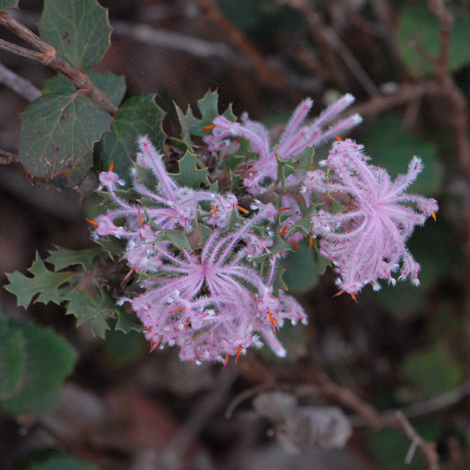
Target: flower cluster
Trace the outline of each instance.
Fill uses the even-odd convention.
[[[269,141],[268,130],[261,124],[250,120],[246,114],[242,118],[240,123],[232,122],[224,116],[219,116],[213,120],[215,127],[212,136],[205,136],[204,140],[208,146],[208,150],[218,151],[227,146],[231,138],[244,136],[250,140],[250,149],[259,153],[259,159],[247,162],[249,166],[248,176],[244,177],[243,184],[253,194],[263,192],[266,188],[266,182],[274,182],[277,177],[277,163],[276,154]],[[360,123],[362,119],[357,113],[336,123],[328,129],[322,128],[354,101],[354,96],[346,94],[322,112],[320,116],[307,125],[301,126],[314,103],[309,97],[301,102],[294,112],[277,145],[277,153],[280,158],[286,160],[292,157],[296,157],[308,147],[316,146],[353,127]]]
[[[414,156],[409,165],[407,175],[400,175],[393,183],[385,170],[367,163],[369,159],[362,151],[363,147],[350,140],[334,142],[327,160],[320,163],[328,168],[327,172],[320,170],[307,173],[304,185],[306,190],[334,195],[347,196],[346,210],[337,214],[333,214],[321,208],[312,215],[312,229],[314,236],[321,236],[320,251],[332,261],[339,275],[337,282],[342,290],[354,294],[361,290],[364,285],[371,283],[375,291],[381,289],[377,279],[386,279],[392,284],[397,283],[391,274],[400,268],[400,259],[402,263],[399,280],[403,280],[409,277],[414,285],[419,285],[418,277],[419,265],[404,245],[416,225],[422,225],[429,216],[434,216],[438,209],[436,200],[404,193],[408,187],[422,170],[421,160]],[[417,207],[418,211],[411,208],[405,203],[414,203]]]
[[[279,357],[286,353],[275,334],[286,320],[307,322],[302,308],[294,299],[283,292],[275,296],[273,292],[279,255],[268,251],[274,242],[266,238],[270,233],[263,225],[272,225],[277,217],[277,210],[271,203],[265,204],[258,201],[252,204],[253,215],[245,219],[240,218],[237,198],[232,194],[224,195],[179,186],[167,173],[161,156],[145,136],[139,139],[140,151],[137,160],[139,165],[152,171],[158,183],[154,190],[144,187],[133,170],[133,187],[142,195],[149,206],[145,208],[146,223],[140,207],[124,201],[116,195],[117,176],[111,171],[100,174],[101,186],[106,187],[116,207],[97,219],[96,236],[111,235],[128,239],[126,257],[131,267],[139,272],[153,274],[140,284],[145,289],[142,294],[128,300],[146,328],[146,336],[155,347],[159,344],[180,346],[180,358],[191,361],[226,360],[230,354],[238,356],[250,346],[261,347],[263,338]],[[167,234],[176,229],[191,235],[194,245],[182,242],[179,247]],[[202,226],[208,236],[203,245],[199,242],[203,234]],[[125,218],[125,225],[117,226],[114,220]],[[228,227],[230,220],[235,220],[234,227]],[[205,210],[204,205],[209,206],[211,210]]]
[[[230,355],[238,356],[251,346],[259,347],[266,342],[279,357],[286,353],[275,334],[285,321],[306,323],[306,317],[300,305],[281,289],[282,260],[289,242],[295,244],[306,235],[319,239],[318,249],[330,259],[339,276],[337,282],[340,289],[354,295],[370,282],[377,291],[380,278],[396,284],[392,273],[400,269],[399,281],[408,278],[417,286],[419,265],[404,246],[415,225],[421,225],[438,210],[437,201],[404,193],[423,167],[418,157],[412,159],[407,173],[392,181],[386,171],[369,164],[361,146],[348,139],[334,143],[326,161],[320,163],[326,170],[314,170],[295,163],[307,148],[325,141],[359,123],[361,118],[354,114],[325,130],[322,126],[347,107],[354,99],[346,94],[309,125],[302,125],[312,105],[311,99],[304,100],[295,111],[276,147],[270,145],[267,128],[244,117],[238,124],[221,115],[213,119],[212,134],[204,137],[208,152],[219,152],[222,159],[227,147],[242,136],[250,140],[251,152],[241,166],[243,187],[234,194],[222,188],[221,193],[179,185],[167,172],[162,155],[156,151],[147,137],[141,137],[135,166],[131,174],[134,196],[116,190],[123,183],[112,170],[100,174],[101,188],[107,188],[110,204],[107,213],[97,217],[96,237],[111,236],[127,240],[125,256],[130,266],[141,275],[139,294],[122,300],[129,302],[145,327],[146,335],[154,347],[179,346],[181,359],[192,361],[227,361]],[[284,160],[293,169],[283,180],[286,185],[277,185]],[[286,186],[297,189],[297,194],[285,190]],[[333,200],[339,201],[334,212],[331,208]],[[253,152],[257,152],[259,159],[253,159]],[[149,188],[152,178],[156,183]],[[140,195],[136,202],[135,191]]]

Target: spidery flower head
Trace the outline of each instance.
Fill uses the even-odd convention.
[[[231,354],[238,356],[251,346],[262,347],[262,338],[280,357],[286,353],[275,333],[288,317],[292,322],[306,322],[305,314],[299,304],[287,294],[274,292],[279,254],[272,254],[269,249],[275,243],[265,237],[267,231],[263,226],[271,226],[279,213],[273,204],[256,201],[252,206],[253,215],[245,219],[239,218],[237,197],[233,194],[219,194],[180,186],[168,175],[161,156],[145,136],[139,139],[140,152],[137,156],[137,165],[151,171],[157,182],[156,188],[149,188],[141,182],[137,168],[132,173],[134,189],[140,194],[145,208],[120,198],[115,191],[119,180],[113,172],[104,172],[99,176],[103,186],[107,188],[114,208],[97,218],[96,236],[110,235],[127,240],[126,258],[130,266],[148,278],[139,284],[143,290],[139,295],[127,298],[145,327],[146,335],[154,347],[167,345],[179,347],[181,359],[192,361],[226,361]],[[196,229],[202,232],[203,225],[206,239],[200,245],[197,239],[192,246],[175,244],[167,236],[170,230],[187,234]],[[258,264],[253,261],[264,256],[263,263]],[[124,219],[124,225],[116,225],[118,219]]]
[[[231,138],[244,136],[250,140],[250,146],[251,150],[259,153],[259,159],[250,161],[247,175],[244,179],[243,183],[251,193],[263,192],[265,181],[275,180],[277,176],[277,162],[275,153],[270,143],[268,130],[261,124],[250,120],[246,114],[242,118],[240,123],[232,122],[223,116],[216,117],[213,121],[215,125],[212,136],[205,136],[204,140],[208,145],[208,150],[218,151],[229,144]],[[308,113],[313,105],[313,101],[309,98],[302,101],[296,109],[286,127],[282,136],[277,145],[277,152],[280,158],[284,159],[295,158],[308,147],[312,147],[328,140],[361,122],[362,118],[356,114],[338,122],[329,128],[322,128],[354,101],[354,97],[348,93],[325,110],[310,124],[302,125]]]
[[[180,347],[180,357],[185,360],[196,361],[218,360],[223,361],[231,355],[238,356],[250,346],[261,347],[261,336],[280,357],[286,352],[274,334],[287,317],[295,321],[307,322],[302,309],[294,299],[284,294],[278,298],[272,294],[272,285],[275,275],[277,255],[267,258],[270,262],[269,273],[265,276],[249,262],[250,251],[247,241],[252,245],[263,246],[263,240],[255,233],[254,225],[263,222],[272,222],[275,209],[271,204],[261,205],[257,214],[240,224],[236,231],[230,232],[217,228],[205,243],[202,250],[175,250],[171,245],[152,242],[151,236],[147,242],[154,255],[144,267],[139,256],[134,257],[131,250],[127,255],[129,262],[142,270],[160,273],[143,283],[144,293],[130,300],[134,310],[146,327],[146,337],[155,345],[176,345]],[[157,266],[150,266],[153,258]],[[142,245],[136,248],[142,251]]]
[[[304,183],[306,190],[347,197],[346,209],[342,212],[334,214],[321,208],[312,215],[313,234],[322,238],[320,244],[321,252],[332,261],[339,276],[337,283],[341,289],[349,293],[355,293],[361,290],[364,285],[371,283],[375,290],[381,289],[377,279],[387,279],[392,285],[397,281],[390,274],[400,268],[400,281],[409,278],[414,286],[419,284],[418,276],[419,266],[407,249],[405,243],[416,225],[422,225],[429,216],[435,217],[438,207],[436,200],[404,193],[408,187],[422,170],[421,160],[417,157],[412,158],[406,175],[399,175],[394,182],[385,170],[368,164],[369,157],[363,154],[363,147],[350,140],[334,142],[327,160],[320,163],[329,168],[326,173],[322,169],[307,173]],[[411,208],[408,203],[415,203],[417,210]]]

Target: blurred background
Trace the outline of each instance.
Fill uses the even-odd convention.
[[[176,350],[153,351],[138,333],[107,332],[106,341],[92,336],[88,324],[75,328],[75,320],[55,304],[35,304],[26,310],[16,307],[16,297],[2,290],[0,300],[7,318],[26,319],[52,327],[71,342],[80,355],[75,371],[60,393],[60,407],[39,419],[26,415],[17,420],[0,416],[0,469],[29,469],[53,455],[75,456],[98,469],[300,470],[432,468],[419,451],[405,464],[411,440],[395,429],[375,429],[364,408],[368,403],[381,412],[401,409],[424,440],[435,441],[443,469],[470,469],[470,154],[467,111],[470,80],[470,3],[464,0],[447,1],[445,10],[438,1],[382,0],[101,0],[113,26],[112,45],[96,70],[125,76],[129,97],[139,93],[156,93],[156,101],[166,113],[163,126],[168,135],[178,136],[179,126],[173,103],[193,109],[208,90],[218,90],[221,111],[232,102],[236,116],[247,110],[251,119],[265,123],[277,136],[296,105],[307,95],[315,99],[312,117],[344,93],[352,93],[357,101],[349,112],[360,112],[365,122],[351,133],[376,165],[387,168],[393,177],[405,172],[413,154],[422,157],[425,169],[411,191],[440,201],[436,224],[432,219],[415,231],[407,246],[421,265],[419,289],[404,283],[375,292],[366,287],[355,302],[348,296],[335,297],[334,275],[329,268],[322,277],[303,246],[289,257],[285,281],[309,314],[309,327],[286,327],[279,333],[289,355],[281,360],[264,351],[251,351],[234,366],[181,364]],[[93,186],[62,190],[33,183],[17,162],[0,166],[0,267],[3,272],[26,271],[38,250],[43,257],[56,245],[78,250],[91,246],[86,218]],[[301,441],[309,431],[297,422],[289,431],[272,411],[295,398],[301,407],[338,406],[350,419],[354,431],[345,448],[328,451],[329,443]],[[29,101],[0,84],[0,149],[16,155],[21,114]],[[54,72],[39,63],[0,51],[0,63],[33,83],[40,90]],[[40,0],[21,0],[19,10],[10,10],[11,15],[35,31],[43,6]],[[348,427],[340,420],[324,435],[336,438]],[[0,38],[21,44],[8,30],[0,29]],[[76,462],[61,468],[87,469]],[[324,146],[314,157],[319,161],[328,149]],[[285,395],[268,395],[279,390]]]

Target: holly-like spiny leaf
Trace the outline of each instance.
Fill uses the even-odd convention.
[[[33,102],[21,115],[22,123],[20,134],[19,152],[22,163],[32,176],[50,178],[62,171],[74,167],[79,159],[93,150],[93,146],[109,128],[112,117],[89,98],[80,94],[54,93],[44,95]]]
[[[39,255],[37,253],[35,260],[31,268],[28,269],[29,273],[34,275],[34,277],[28,277],[18,272],[7,274],[9,284],[5,287],[8,291],[17,296],[18,301],[18,305],[27,308],[35,296],[39,293],[37,300],[46,303],[51,301],[59,305],[63,300],[59,291],[59,287],[70,280],[76,273],[71,272],[55,273],[48,270]]]
[[[74,250],[57,246],[55,249],[50,251],[50,255],[47,259],[48,262],[54,265],[55,272],[60,271],[68,267],[75,265],[80,265],[85,270],[90,272],[93,268],[93,260],[102,253],[101,248],[97,246],[93,248],[82,250]]]
[[[123,104],[115,116],[111,126],[111,132],[105,134],[102,139],[96,147],[97,160],[96,165],[97,169],[108,171],[112,162],[114,165],[114,171],[121,178],[129,181],[129,171],[138,151],[137,140],[140,135],[147,135],[159,151],[164,146],[165,136],[161,126],[161,122],[164,116],[164,112],[155,102],[155,94],[143,94],[134,96]]]
[[[282,188],[285,189],[286,185],[286,178],[295,172],[301,172],[305,174],[308,171],[312,169],[312,165],[314,152],[314,147],[307,147],[299,156],[295,158],[291,157],[288,159],[281,158],[275,149],[276,158],[278,163],[278,180],[280,183]]]
[[[196,189],[200,188],[201,184],[210,185],[207,175],[207,168],[201,169],[197,169],[197,159],[196,155],[188,151],[187,151],[182,158],[178,161],[179,169],[179,173],[173,174],[169,174],[174,180],[182,186],[190,187]]]
[[[182,138],[189,150],[194,151],[191,141],[190,135],[199,136],[209,135],[212,133],[213,121],[219,115],[218,106],[218,95],[217,91],[208,91],[204,97],[198,101],[198,107],[202,117],[201,120],[195,117],[190,106],[188,106],[186,114],[175,104],[176,109],[182,132]],[[233,113],[232,106],[230,103],[229,105],[222,115],[234,123],[236,121],[236,117]]]
[[[112,29],[109,23],[107,9],[99,5],[98,0],[46,0],[42,16],[38,25],[41,38],[56,49],[57,54],[74,66],[85,71],[91,68],[101,60],[109,46]]]

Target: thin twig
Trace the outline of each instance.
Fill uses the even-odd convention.
[[[0,83],[2,83],[30,102],[33,101],[42,95],[41,91],[37,88],[29,81],[18,75],[0,63]]]
[[[323,35],[333,47],[367,93],[372,97],[378,96],[381,94],[379,90],[362,66],[332,28],[325,25],[323,27]]]
[[[144,24],[129,23],[121,21],[113,21],[112,26],[115,34],[126,36],[130,36],[136,40],[166,48],[180,50],[191,54],[197,57],[207,58],[216,57],[235,62],[238,65],[246,65],[246,60],[235,52],[231,47],[225,44],[212,42],[202,39],[170,31],[154,28]]]
[[[4,26],[13,32],[40,52],[38,56],[32,50],[30,58],[36,60],[48,66],[66,76],[79,90],[83,90],[84,94],[101,106],[104,110],[111,114],[115,114],[118,109],[114,104],[110,102],[103,92],[96,87],[85,73],[74,67],[61,58],[57,56],[54,48],[42,40],[26,27],[3,10],[0,14],[0,25]],[[21,52],[25,55],[28,50],[24,48],[13,53],[17,54]]]
[[[412,446],[411,451],[414,446],[420,449],[428,464],[429,470],[439,470],[439,459],[435,444],[425,441],[416,431],[406,417],[401,411],[397,411],[391,415],[389,414],[380,414],[374,407],[357,396],[349,389],[340,386],[329,380],[326,374],[320,373],[318,377],[323,393],[338,400],[343,405],[347,406],[363,417],[368,423],[373,428],[393,427],[407,436],[412,442]],[[413,452],[409,452],[405,459],[412,457]]]
[[[253,63],[259,75],[263,80],[272,85],[279,88],[290,89],[289,85],[280,74],[273,70],[271,66],[267,63],[263,57],[244,36],[241,31],[227,21],[213,0],[199,0],[200,6],[209,16],[229,37],[234,45],[249,61]]]

